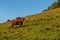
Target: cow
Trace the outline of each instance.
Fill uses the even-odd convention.
[[[23,23],[25,19],[26,18],[22,17],[24,18],[18,17],[17,18],[13,20],[9,20],[8,18],[7,22],[9,23],[10,27],[10,28],[14,28],[14,25],[18,25],[20,28]]]

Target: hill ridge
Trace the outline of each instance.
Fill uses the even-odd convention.
[[[53,14],[54,16],[54,12],[57,16],[58,15],[60,14],[59,11],[60,13],[60,8],[56,8],[56,9],[51,10],[40,13],[34,14],[35,15],[25,16],[27,17],[25,18],[30,20],[30,18],[33,20],[32,18],[35,17],[37,18],[41,16],[43,17],[49,16],[47,15],[52,15]],[[45,15],[46,16],[44,16],[44,15]]]

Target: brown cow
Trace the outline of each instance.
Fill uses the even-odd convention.
[[[26,18],[17,17],[16,19],[12,20],[7,20],[9,23],[11,29],[12,27],[13,29],[14,25],[18,25],[20,27],[23,23],[25,19]]]

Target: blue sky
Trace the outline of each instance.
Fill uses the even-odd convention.
[[[58,0],[0,0],[0,22],[6,21],[8,19],[14,19],[16,17],[22,16],[20,17],[31,15],[42,12],[44,9],[48,9],[46,8],[54,2]]]

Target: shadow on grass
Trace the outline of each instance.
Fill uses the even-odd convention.
[[[23,25],[19,27],[15,26],[14,29],[16,28],[26,27],[31,26],[35,26],[41,24],[39,23],[35,23],[31,24]],[[10,28],[7,29],[13,29],[13,28],[8,27]]]
[[[22,25],[21,27],[33,26],[41,24],[39,23],[34,23],[32,24]]]

